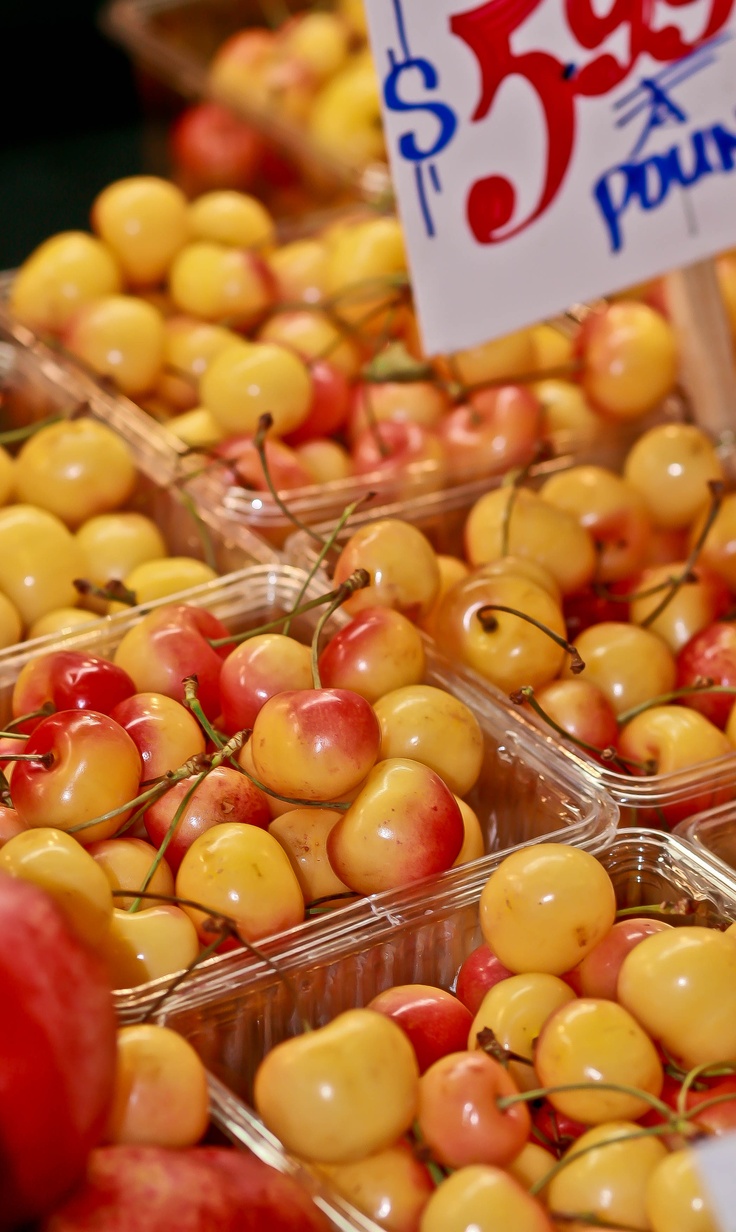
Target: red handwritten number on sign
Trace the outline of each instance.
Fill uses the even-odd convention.
[[[478,61],[482,79],[480,96],[471,119],[478,122],[489,114],[501,84],[511,76],[523,77],[537,94],[543,110],[546,133],[546,167],[541,194],[531,213],[505,231],[514,216],[517,190],[504,175],[493,174],[474,181],[469,190],[466,205],[468,224],[478,243],[498,243],[523,231],[547,209],[558,193],[568,169],[575,142],[576,96],[602,96],[622,82],[631,72],[641,54],[647,53],[658,62],[667,63],[686,55],[718,32],[727,22],[736,0],[712,0],[704,30],[690,43],[674,25],[653,29],[658,0],[613,0],[608,14],[594,13],[592,0],[565,0],[565,13],[570,30],[583,51],[598,50],[609,36],[628,26],[628,55],[622,62],[606,51],[584,63],[576,63],[571,73],[557,57],[541,50],[516,54],[511,47],[511,36],[539,6],[542,0],[488,0],[476,8],[450,17],[450,29],[469,46]],[[672,8],[683,8],[695,0],[661,0]]]

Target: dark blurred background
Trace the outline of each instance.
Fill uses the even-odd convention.
[[[102,33],[99,24],[100,0],[2,0],[0,7],[0,41],[4,68],[0,78],[0,98],[3,121],[0,142],[0,270],[15,268],[36,245],[54,233],[69,228],[88,229],[89,208],[96,193],[119,176],[165,169],[165,121],[156,119],[156,110],[145,97],[146,85],[139,80],[125,52]]]

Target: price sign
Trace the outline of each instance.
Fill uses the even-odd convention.
[[[381,85],[391,171],[407,242],[413,287],[425,346],[429,353],[462,349],[557,313],[577,301],[593,299],[736,245],[736,0],[485,0],[365,0],[373,54]]]
[[[731,1132],[697,1143],[694,1148],[698,1167],[719,1232],[736,1232],[736,1133]]]

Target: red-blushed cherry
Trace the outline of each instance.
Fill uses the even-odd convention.
[[[345,434],[350,443],[373,425],[391,422],[414,422],[429,430],[437,429],[450,405],[448,397],[440,385],[427,381],[416,380],[407,382],[387,381],[378,382],[358,381],[353,387],[350,411]]]
[[[644,625],[663,639],[676,656],[688,641],[702,629],[724,617],[732,603],[731,594],[725,580],[709,566],[699,563],[689,570],[686,562],[680,561],[645,569],[638,577],[636,590],[629,605],[629,617],[633,624]],[[690,575],[689,579],[676,587],[672,586],[671,579],[679,579],[687,571]]]
[[[393,689],[422,681],[424,676],[426,656],[423,638],[417,626],[403,614],[390,608],[380,607],[362,609],[347,625],[336,632],[319,654],[318,669],[323,686],[354,689],[372,703]]]
[[[444,469],[443,450],[436,433],[412,421],[385,421],[379,425],[364,429],[355,439],[350,450],[355,474],[359,476],[377,472],[401,478],[407,468],[416,470],[420,465],[440,470]]]
[[[371,704],[353,690],[317,688],[286,690],[271,697],[262,706],[255,718],[250,741],[253,763],[259,780],[270,792],[297,800],[326,802],[339,799],[363,781],[376,762],[381,744],[380,724]]]
[[[83,844],[115,835],[133,811],[130,803],[138,793],[142,769],[141,759],[133,740],[121,726],[105,714],[86,710],[69,710],[50,715],[41,721],[24,744],[23,752],[33,759],[16,762],[12,777],[13,803],[22,820],[30,827],[43,826],[69,831],[110,813],[115,815],[75,832]]]
[[[316,359],[309,362],[312,381],[312,400],[307,417],[298,427],[284,436],[285,443],[292,448],[321,437],[330,437],[341,431],[347,419],[350,405],[350,383],[341,369],[327,359]]]
[[[349,808],[330,831],[327,838],[327,853],[333,868],[342,881],[358,893],[369,894],[411,883],[450,869],[464,842],[464,824],[457,800],[440,776],[423,764],[407,758],[391,758],[375,764]]]
[[[444,450],[450,476],[468,477],[474,474],[501,474],[513,467],[525,466],[533,461],[542,432],[543,411],[541,403],[532,391],[522,385],[509,385],[478,390],[442,418],[437,427],[437,434]]]
[[[454,1170],[469,1164],[485,1163],[504,1167],[519,1153],[529,1135],[532,1120],[526,1102],[514,1103],[505,1108],[499,1107],[499,1100],[505,1096],[518,1094],[518,1087],[501,1062],[482,1051],[460,1050],[440,1058],[420,1076],[417,1124],[423,1142],[427,1145],[436,1161]]]
[[[401,984],[385,989],[368,1001],[367,1007],[390,1017],[404,1030],[413,1046],[421,1073],[442,1056],[465,1049],[473,1015],[458,997],[439,987],[421,984]]]
[[[676,688],[689,688],[706,679],[716,686],[734,689],[734,693],[718,693],[704,688],[702,693],[689,693],[682,703],[698,711],[721,729],[725,729],[736,699],[736,625],[729,621],[722,620],[712,622],[695,634],[679,651],[676,661]]]
[[[219,685],[222,705],[222,718],[225,730],[231,734],[252,727],[258,712],[268,698],[285,690],[309,688],[312,683],[311,652],[309,647],[284,633],[266,632],[246,639],[230,650],[222,666]]]
[[[176,812],[183,804],[183,810],[165,850],[165,857],[171,869],[177,871],[186,852],[197,837],[217,824],[241,822],[267,829],[272,818],[263,792],[244,774],[223,764],[210,770],[197,785],[197,776],[193,775],[174,784],[145,811],[144,824],[152,844],[158,849],[169,832]]]
[[[539,1140],[560,1158],[570,1146],[589,1127],[555,1108],[548,1099],[544,1099],[540,1104],[532,1108],[532,1122],[534,1139]]]
[[[205,192],[220,189],[250,190],[256,178],[263,151],[263,138],[254,127],[238,116],[229,108],[213,100],[206,99],[185,107],[172,123],[168,135],[168,146],[177,179],[189,197],[194,197]]]
[[[698,1127],[709,1133],[717,1135],[730,1134],[736,1131],[736,1075],[729,1075],[721,1078],[710,1085],[708,1090],[691,1090],[687,1095],[687,1111],[695,1111],[694,1120]],[[713,1100],[708,1107],[703,1106]]]
[[[206,740],[203,730],[191,712],[181,703],[163,694],[148,692],[135,693],[112,708],[111,715],[131,736],[141,756],[143,766],[142,783],[148,782],[176,770],[192,757],[205,752]]]
[[[22,820],[16,809],[9,806],[2,805],[0,808],[0,848],[16,835],[28,829],[28,825]]]
[[[405,1138],[400,1138],[393,1145],[355,1162],[336,1165],[322,1165],[320,1169],[328,1179],[332,1187],[367,1216],[393,1232],[418,1232],[421,1214],[437,1185],[427,1164],[417,1156],[414,1144]]]
[[[580,632],[593,625],[605,622],[618,622],[627,618],[628,610],[626,598],[634,589],[636,579],[630,578],[612,584],[601,591],[593,584],[565,596],[562,602],[563,612],[568,639],[574,643]]]
[[[213,448],[215,458],[227,460],[232,482],[247,489],[264,492],[270,489],[259,451],[251,434],[241,434],[227,439]],[[277,437],[267,437],[262,446],[271,483],[277,491],[286,491],[308,486],[311,482],[309,473],[292,447]]]
[[[214,719],[220,712],[219,680],[223,661],[232,648],[231,644],[213,647],[210,640],[230,639],[231,634],[226,625],[208,609],[185,603],[172,603],[150,610],[125,632],[114,653],[114,662],[128,672],[134,682],[135,691],[160,693],[182,702],[185,697],[185,680],[197,676],[197,698],[206,716]]]
[[[388,517],[364,523],[354,530],[341,549],[335,565],[333,579],[336,586],[344,583],[361,567],[371,576],[369,585],[354,591],[344,602],[341,610],[352,615],[365,608],[379,605],[397,609],[412,620],[420,620],[432,609],[440,589],[441,577],[437,554],[429,539],[422,530],[401,518]]]
[[[616,748],[618,740],[618,726],[615,713],[607,697],[595,683],[578,677],[552,681],[534,691],[534,699],[543,713],[550,721],[569,735],[573,742],[585,744],[585,751],[596,757],[596,751]]]
[[[651,933],[658,932],[673,926],[666,922],[650,917],[624,917],[614,923],[607,933],[588,953],[571,973],[577,987],[578,995],[615,1000],[618,974],[622,962],[631,949]]]
[[[457,974],[455,988],[456,995],[466,1006],[474,1017],[486,993],[498,982],[510,976],[512,972],[502,964],[486,942],[484,942],[474,948],[460,966]]]
[[[51,704],[55,710],[82,709],[109,714],[117,704],[135,693],[136,687],[130,675],[119,665],[88,652],[58,649],[31,658],[22,667],[15,680],[11,703],[12,713],[14,718],[40,710],[45,705]],[[21,730],[29,732],[40,722],[40,717],[21,724]]]

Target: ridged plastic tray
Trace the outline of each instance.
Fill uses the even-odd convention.
[[[596,788],[568,755],[550,748],[520,718],[510,703],[490,697],[458,677],[428,643],[425,682],[444,688],[463,700],[475,713],[484,734],[484,755],[479,781],[465,799],[478,815],[487,854],[479,863],[496,858],[496,853],[519,845],[552,838],[596,851],[606,845],[615,831],[619,811],[610,797]],[[306,573],[287,565],[271,567],[255,566],[191,593],[191,600],[215,613],[236,633],[290,612],[306,585],[306,596],[312,598],[324,593],[318,581],[309,582]],[[298,948],[314,931],[341,932],[363,908],[362,901],[310,920],[283,934],[284,944]],[[117,990],[117,1006],[121,1019],[133,1021],[146,1015],[171,982],[170,977],[128,990]],[[89,637],[81,634],[65,639],[65,645],[85,648],[102,655],[109,655],[136,617],[123,614]],[[210,959],[186,979],[195,983],[221,969],[227,981],[245,960],[239,951]],[[23,660],[0,660],[0,718],[7,714],[12,685]],[[302,641],[310,640],[319,616],[319,608],[294,620],[291,633]],[[345,621],[344,615],[335,613],[333,629]]]
[[[432,892],[409,890],[369,903],[353,915],[348,927],[307,939],[300,947],[287,944],[269,950],[269,963],[249,958],[231,976],[203,977],[172,996],[156,1017],[181,1033],[192,1043],[216,1079],[212,1092],[221,1128],[230,1138],[279,1168],[299,1173],[304,1169],[263,1125],[250,1106],[253,1076],[262,1057],[276,1043],[300,1031],[302,1022],[319,1027],[347,1008],[364,1005],[380,991],[396,983],[419,982],[450,989],[461,962],[482,939],[478,921],[478,900],[487,876],[502,858],[499,854],[481,868],[460,870],[437,882]],[[736,877],[679,836],[634,828],[618,832],[598,856],[612,878],[619,908],[651,908],[690,900],[697,913],[667,916],[668,921],[720,925],[736,920]],[[325,1187],[321,1190],[328,1214],[340,1231],[381,1232],[378,1226]]]

